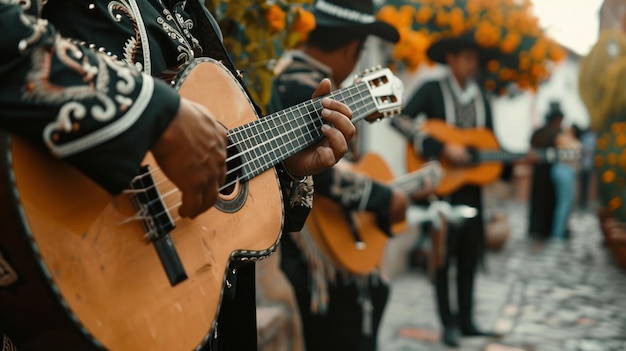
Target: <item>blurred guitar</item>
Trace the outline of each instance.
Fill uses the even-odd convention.
[[[421,132],[443,143],[453,142],[465,146],[471,155],[469,165],[459,166],[444,158],[440,160],[442,166],[445,171],[445,175],[436,190],[436,194],[440,196],[447,196],[464,185],[470,184],[479,186],[489,184],[497,180],[501,174],[505,163],[509,163],[520,160],[529,160],[530,153],[514,153],[501,150],[497,138],[491,130],[484,128],[460,129],[441,120],[428,119],[420,127]],[[555,148],[545,148],[532,150],[532,162],[551,162],[576,160],[580,158],[580,150],[575,150]],[[416,152],[412,143],[408,143],[406,149],[406,166],[409,171],[418,169],[428,161]],[[414,130],[400,131],[407,136],[413,137]]]
[[[354,274],[367,274],[379,266],[389,236],[377,226],[375,214],[365,211],[358,211],[346,212],[340,205],[328,198],[316,193],[314,197],[314,206],[307,220],[307,227],[319,246],[336,265]],[[425,181],[429,180],[432,186],[436,186],[442,176],[442,168],[436,160],[424,164],[420,169],[395,179],[388,165],[381,157],[374,153],[365,153],[358,163],[349,165],[349,169],[377,181],[387,183],[391,186],[399,188],[409,195],[414,194],[425,188]],[[392,234],[396,235],[406,231],[407,225],[405,221],[392,226]]]
[[[72,167],[16,136],[2,135],[0,159],[0,199],[2,206],[0,217],[0,250],[4,259],[0,260],[0,273],[16,271],[0,288],[0,327],[17,342],[41,340],[43,349],[59,349],[59,340],[65,350],[105,349],[116,350],[193,350],[205,344],[212,334],[222,295],[229,263],[260,259],[272,253],[278,244],[283,224],[282,194],[274,165],[322,139],[321,98],[313,99],[262,118],[258,117],[247,95],[230,71],[217,61],[204,58],[191,62],[174,81],[175,88],[185,97],[207,106],[229,130],[228,176],[215,207],[193,219],[175,219],[175,212],[181,200],[180,192],[158,169],[157,164],[149,153],[128,191],[114,198]],[[397,112],[401,106],[402,84],[388,69],[376,69],[361,76],[354,85],[332,92],[331,97],[348,105],[353,112],[353,123],[363,120],[374,121]]]

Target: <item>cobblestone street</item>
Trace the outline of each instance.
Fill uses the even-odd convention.
[[[476,321],[480,327],[497,331],[503,335],[501,339],[479,338],[462,338],[460,350],[467,351],[626,351],[626,272],[618,268],[602,244],[602,236],[594,213],[575,210],[570,219],[571,238],[566,243],[541,245],[531,241],[527,236],[526,206],[509,202],[506,206],[512,232],[502,251],[487,253],[486,269],[479,273],[476,285]],[[440,341],[440,328],[434,304],[434,292],[424,271],[412,270],[393,277],[391,281],[391,296],[384,315],[379,337],[379,351],[395,351],[448,350]]]

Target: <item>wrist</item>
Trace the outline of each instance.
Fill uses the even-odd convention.
[[[284,162],[281,162],[279,166],[277,168],[279,175],[288,180],[301,183],[305,181],[307,177],[308,176],[302,176],[298,177],[288,170]]]

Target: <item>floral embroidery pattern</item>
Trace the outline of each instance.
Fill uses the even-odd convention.
[[[343,207],[348,208],[352,208],[356,206],[362,208],[367,202],[371,188],[371,181],[364,177],[351,172],[346,172],[338,170],[334,172],[334,178],[333,183],[330,189],[330,193],[333,198],[337,198]]]
[[[177,28],[169,24],[174,21],[174,17],[169,10],[165,9],[163,11],[165,18],[159,17],[157,19],[157,23],[161,25],[163,29],[168,35],[170,38],[179,43],[177,49],[180,53],[177,58],[177,62],[186,62],[194,58],[194,52],[192,47],[188,42],[186,38],[192,38],[192,37],[189,31],[193,28],[193,22],[189,19],[185,20],[180,14],[176,14],[176,23],[179,23]],[[185,36],[178,29],[178,26],[183,29]],[[197,43],[197,39],[193,38],[194,43]]]
[[[32,101],[54,103],[63,103],[54,122],[50,123],[43,131],[44,140],[52,152],[59,157],[65,157],[91,147],[120,134],[136,121],[140,116],[151,97],[153,89],[152,78],[144,76],[139,94],[135,98],[139,76],[138,72],[104,54],[86,53],[77,45],[67,40],[57,40],[51,49],[38,48],[32,55],[32,67],[27,76],[24,98]],[[55,84],[51,79],[52,60],[58,60],[72,72],[76,74],[75,80],[83,83],[66,86]],[[71,79],[71,74],[65,74],[67,79]],[[90,134],[92,129],[97,131]]]
[[[123,60],[131,65],[135,65],[138,70],[149,72],[150,65],[148,40],[145,34],[145,28],[140,28],[140,14],[135,12],[129,2],[125,0],[121,0],[119,1],[113,1],[108,4],[108,11],[111,17],[118,22],[122,21],[122,17],[126,17],[130,22],[135,32],[135,36],[128,38],[124,45],[123,52]],[[143,48],[144,56],[143,63],[137,61],[137,52]]]
[[[311,209],[313,205],[313,192],[314,194],[313,177],[306,177],[305,181],[299,182],[294,186],[290,195],[290,207],[300,206]]]

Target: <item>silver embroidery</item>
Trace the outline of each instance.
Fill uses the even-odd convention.
[[[19,41],[18,46],[18,50],[21,52],[25,51],[30,46],[38,41],[46,30],[48,25],[48,21],[43,19],[38,19],[28,15],[20,15],[20,19],[25,26],[30,26],[34,32],[30,36]]]
[[[308,208],[312,208],[313,204],[313,192],[314,194],[313,177],[309,176],[302,182],[297,182],[293,188],[290,197],[290,207],[300,206]]]
[[[117,136],[127,129],[140,117],[150,100],[153,92],[153,79],[145,75],[137,101],[128,96],[136,89],[136,80],[138,73],[122,63],[102,54],[95,55],[97,60],[95,64],[90,61],[75,44],[59,38],[55,44],[54,50],[48,51],[41,48],[34,51],[32,57],[32,68],[27,75],[27,82],[24,98],[35,101],[57,103],[64,103],[60,109],[56,120],[44,127],[43,138],[54,155],[65,157],[79,152]],[[70,87],[55,85],[50,79],[50,65],[53,55],[66,66],[81,76],[84,84]],[[81,138],[59,145],[55,136],[59,134],[70,133],[79,130],[81,122],[88,116],[99,122],[106,123],[114,119],[118,111],[123,111],[123,115],[117,120]],[[99,103],[89,106],[83,101],[96,99]],[[108,89],[111,81],[115,82],[113,93]],[[112,79],[111,73],[116,74]]]
[[[119,0],[111,1],[108,5],[109,15],[118,22],[124,17],[130,21],[135,32],[135,36],[128,38],[125,43],[123,49],[123,60],[128,63],[135,66],[139,70],[147,73],[151,73],[150,49],[147,32],[138,4],[133,0]],[[194,58],[193,46],[188,42],[189,37],[193,44],[199,46],[196,39],[192,38],[190,31],[193,27],[193,22],[190,20],[186,20],[179,15],[173,15],[168,9],[163,8],[163,17],[158,17],[157,22],[174,42],[178,43],[177,50],[180,54],[176,57],[178,62],[186,62]],[[137,52],[141,49],[143,56],[143,62],[138,62]]]
[[[180,44],[177,46],[177,50],[180,54],[176,57],[178,62],[186,62],[194,58],[194,54],[193,49],[187,41],[185,36],[179,31],[174,27],[167,22],[172,21],[173,17],[169,11],[166,8],[163,12],[166,17],[167,21],[161,17],[157,17],[157,23],[160,24],[163,29],[168,35],[171,38]],[[186,24],[177,14],[177,17],[181,23],[181,25],[190,25]]]
[[[358,174],[337,169],[334,173],[334,179],[330,191],[331,196],[339,199],[339,201],[343,207],[351,207],[352,204],[359,204],[358,209],[364,209],[368,201],[371,192],[372,182],[365,177]]]
[[[120,22],[123,16],[127,18],[131,23],[135,32],[135,36],[127,39],[123,48],[123,60],[129,64],[134,65],[138,70],[150,73],[151,66],[150,63],[150,54],[149,43],[146,30],[140,13],[137,4],[133,1],[131,2],[124,0],[118,1],[111,1],[107,7],[109,14],[115,21]],[[140,48],[143,53],[143,62],[137,62],[137,52]]]

